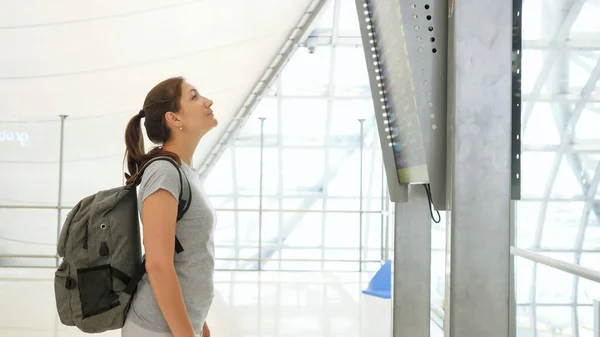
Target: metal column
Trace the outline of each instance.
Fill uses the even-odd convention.
[[[431,217],[429,207],[429,200],[423,185],[410,185],[409,190],[409,203],[395,203],[395,207],[393,283],[393,337],[400,337],[408,336],[413,337],[430,337],[430,331],[431,244]]]
[[[594,327],[594,331],[593,336],[596,337],[600,337],[600,302],[596,300],[593,301]]]
[[[359,198],[360,196],[359,205],[359,259],[358,257],[359,265],[359,273],[363,268],[363,264],[362,260],[367,259],[362,256],[364,255],[363,248],[364,247],[363,238],[364,231],[363,226],[363,210],[364,212],[363,203],[364,196],[363,193],[363,184],[364,174],[363,170],[364,162],[363,158],[364,152],[364,123],[365,119],[358,119],[360,126],[360,149],[359,182]]]
[[[265,117],[259,117],[261,125],[260,140],[260,156],[259,179],[259,199],[258,228],[259,232],[258,239],[258,271],[262,270],[263,249],[262,244],[262,229],[263,207],[263,181],[264,145],[264,127]]]
[[[451,337],[509,337],[510,287],[510,262],[511,134],[511,104],[512,0],[463,0],[451,2],[449,10],[448,93],[448,195],[450,200],[447,232],[450,237],[447,249],[449,268],[447,283],[445,318],[445,335]]]
[[[68,115],[60,115],[61,120],[60,131],[60,139],[59,162],[59,172],[57,210],[57,246],[60,238],[60,233],[62,225],[61,221],[62,209],[62,197],[63,175],[64,153],[64,131],[65,121]],[[58,268],[59,262],[59,258],[57,254],[56,259],[56,265]]]

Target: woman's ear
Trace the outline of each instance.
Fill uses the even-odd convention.
[[[166,112],[165,117],[167,124],[175,128],[179,128],[181,122],[179,118],[178,114],[168,111],[170,112]]]

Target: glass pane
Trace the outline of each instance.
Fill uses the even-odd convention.
[[[225,195],[232,194],[234,191],[233,185],[232,156],[232,148],[226,148],[213,168],[207,175],[204,181],[205,192],[210,195]]]
[[[368,197],[368,191],[366,186],[365,188],[365,196],[363,199],[363,211],[381,211],[382,207],[382,200],[379,196],[375,197]]]
[[[283,145],[324,145],[325,138],[327,113],[327,101],[322,99],[286,99],[282,101],[282,110],[281,112],[282,120]]]
[[[260,199],[259,196],[241,196],[236,198],[237,204],[236,208],[241,209],[258,210],[259,208]],[[263,207],[265,206],[264,204]]]
[[[530,337],[535,336],[533,333],[532,316],[533,306],[528,306],[521,305],[517,307],[516,319],[517,331],[517,337]]]
[[[247,245],[258,246],[259,229],[258,224],[258,219],[259,217],[257,212],[240,212],[237,214],[238,230],[238,236],[240,241],[243,245]]]
[[[325,259],[332,260],[341,260],[356,261],[353,269],[358,269],[359,249],[325,249],[324,255]]]
[[[323,210],[323,199],[316,196],[312,196],[309,198],[287,197],[286,195],[282,200],[282,208],[288,210],[296,210],[300,211],[309,210]]]
[[[321,261],[322,253],[320,249],[301,249],[285,248],[280,251],[281,259],[283,260],[281,263],[281,270],[321,270]],[[284,261],[287,259],[294,259],[301,260],[305,259],[310,260],[318,260],[314,262],[294,261]],[[273,264],[270,268],[273,268],[277,265]],[[268,270],[267,266],[264,268]]]
[[[537,264],[536,287],[536,295],[538,303],[549,303],[553,304],[558,303],[570,303],[574,300],[572,290],[573,292],[573,276],[569,274],[559,270],[539,264]],[[553,258],[568,262],[573,263],[573,253],[561,253],[559,254],[544,254]]]
[[[360,146],[360,142],[361,124],[358,119],[366,119],[363,123],[363,133],[364,135],[375,130],[373,105],[370,100],[359,99],[345,100],[334,100],[332,104],[332,113],[330,129],[330,141],[337,146],[353,146],[357,148]]]
[[[525,97],[531,93],[542,69],[544,58],[548,56],[539,50],[531,50],[525,49],[522,54],[522,92]],[[530,1],[525,1],[526,4]]]
[[[562,161],[559,167],[552,191],[552,197],[571,199],[583,195],[580,183],[575,175],[572,168],[569,164],[567,158],[563,155]]]
[[[536,313],[538,336],[556,336],[552,331],[561,331],[563,336],[572,336],[572,308],[569,306],[562,307],[536,307]]]
[[[237,193],[244,195],[259,195],[260,169],[260,148],[252,148],[238,147],[233,149],[235,156],[235,172],[237,176]]]
[[[324,265],[324,270],[328,271],[358,271],[359,267],[359,263],[354,261],[350,262],[339,262],[335,261],[337,262],[325,262]]]
[[[531,261],[521,258],[515,258],[515,279],[516,301],[518,303],[531,303],[531,290],[532,274],[534,263]]]
[[[600,6],[598,3],[590,2],[586,1],[583,5],[583,7],[572,27],[570,33],[570,38],[577,38],[579,34],[597,34],[598,30],[597,29],[598,25],[597,21],[600,16]]]
[[[594,337],[594,311],[592,307],[577,307],[577,319],[579,327],[579,337]]]
[[[579,55],[581,53],[578,51],[571,51],[566,54],[569,60],[568,67],[568,78],[567,91],[570,93],[574,93],[578,94],[582,91],[590,76],[590,72],[593,66],[590,68],[585,59]]]
[[[540,202],[522,201],[517,201],[517,218],[516,239],[517,247],[524,249],[526,249],[534,247],[537,226],[541,204]]]
[[[338,25],[339,32],[338,33],[340,37],[360,37],[360,28],[359,24],[358,17],[354,0],[337,0],[341,2],[340,15]]]
[[[235,244],[236,234],[236,222],[235,213],[231,211],[217,211],[217,223],[215,229],[215,246],[229,246]]]
[[[445,266],[445,259],[446,259],[444,251],[433,251],[431,257],[431,299],[432,303],[441,308],[444,307],[446,267]]]
[[[381,156],[381,152],[378,148],[377,150],[365,150],[363,156],[363,193],[364,199],[363,201],[365,210],[379,210],[383,207],[381,206],[382,198],[383,188],[387,188],[383,180],[383,166]]]
[[[249,245],[258,247],[258,212],[244,212],[222,211],[218,211],[217,215],[218,219],[215,235],[215,245],[217,245],[225,247],[234,245],[238,246],[243,245],[247,246]]]
[[[549,202],[544,225],[541,245],[543,248],[558,249],[574,249],[575,242],[584,205],[584,202]]]
[[[329,170],[334,174],[328,185],[328,195],[333,196],[356,197],[360,197],[360,151],[329,150]]]
[[[584,237],[583,249],[588,250],[593,250],[600,251],[600,222],[598,218],[597,214],[595,210],[600,208],[596,206],[590,213]]]
[[[339,248],[359,247],[359,214],[330,213],[325,215],[325,247],[341,247]]]
[[[523,24],[523,40],[542,39],[542,29],[543,25],[542,18],[543,20],[542,12],[543,14],[542,0],[528,0],[523,2],[523,17],[524,15]]]
[[[600,284],[583,278],[578,278],[578,303],[583,304],[592,304],[593,299],[598,300],[600,295]],[[582,253],[580,260],[580,265],[591,269],[598,270],[600,265],[600,253]]]
[[[263,151],[263,183],[262,187],[263,191],[263,195],[276,195],[278,192],[280,182],[279,161],[279,150],[272,148],[265,148]]]
[[[210,200],[213,205],[217,210],[223,208],[233,208],[234,204],[233,198],[231,197],[216,197],[210,196]]]
[[[263,270],[270,270],[293,271],[306,271],[323,270],[322,266],[322,262],[316,262],[309,261],[311,262],[299,261],[284,261],[279,262],[271,262],[267,265],[264,266]],[[278,263],[280,267],[277,267],[277,263]]]
[[[544,192],[546,184],[550,176],[550,171],[556,154],[549,152],[523,152],[521,166],[522,164],[522,193],[524,197],[541,197]]]
[[[336,0],[327,0],[326,4],[323,7],[316,20],[315,29],[321,31],[326,31],[333,29],[334,11],[334,5]],[[328,31],[329,35],[332,32]]]
[[[282,72],[280,78],[282,95],[297,95],[301,96],[306,95],[326,95],[328,90],[331,58],[331,47],[320,46],[312,53],[305,47],[298,48]]]
[[[523,137],[523,144],[528,145],[556,145],[560,143],[560,137],[555,123],[553,117],[552,109],[555,108],[549,103],[541,102],[537,102],[533,107],[532,113],[526,127]],[[525,102],[524,107],[535,103],[529,102]]]
[[[248,118],[244,125],[237,134],[235,140],[235,145],[251,145],[260,146],[261,124],[261,118],[265,118],[264,123],[264,142],[265,146],[269,145],[273,145],[277,143],[278,125],[277,99],[266,97],[261,99],[253,113]]]
[[[327,209],[330,210],[340,211],[341,210],[354,211],[359,210],[360,202],[359,198],[338,198],[327,198]]]
[[[235,249],[230,248],[228,247],[224,247],[216,246],[215,249],[215,253],[216,259],[222,259],[235,257]]]
[[[582,172],[578,174],[580,176],[587,175],[588,179],[585,180],[590,181],[594,179],[598,165],[600,164],[600,151],[597,153],[592,152],[590,153],[578,153],[578,157],[581,163],[582,168]],[[596,194],[595,200],[600,200],[600,187]]]
[[[7,205],[38,205],[53,206],[57,205],[58,199],[60,140],[60,119],[48,120],[31,119],[17,122],[0,121],[0,152],[2,156],[0,163],[0,204]]]
[[[446,219],[447,213],[444,211],[440,211],[440,219],[439,223],[434,223],[432,218],[432,235],[431,239],[432,243],[432,250],[445,251],[446,247]],[[434,213],[436,217],[438,215]]]
[[[0,209],[0,255],[16,255],[20,256],[43,255],[53,258],[56,254],[58,230],[58,215],[57,210],[9,209]]]
[[[289,213],[287,212],[283,214],[284,223],[282,227],[281,237],[285,240],[284,242],[286,247],[321,247],[323,239],[323,213]]]
[[[597,145],[600,145],[600,134],[598,131],[600,124],[600,104],[589,104],[583,110],[575,129],[575,137],[577,142],[592,142]]]
[[[281,229],[282,223],[281,212],[263,212],[262,217],[262,242],[263,248],[268,247],[279,247],[281,238],[279,233]]]
[[[382,216],[379,214],[363,214],[363,247],[364,255],[370,247],[375,254],[369,256],[363,255],[363,259],[372,259],[377,260],[381,259],[381,251],[383,237],[382,236]]]
[[[362,46],[340,46],[335,48],[335,68],[333,80],[334,82],[334,96],[353,96],[357,97],[364,96],[371,97],[369,77],[366,65],[365,56]],[[371,102],[368,103],[372,106]]]
[[[325,154],[323,149],[309,150],[311,149],[285,149],[283,152],[283,189],[286,191],[318,191],[322,190],[324,167],[324,160]]]

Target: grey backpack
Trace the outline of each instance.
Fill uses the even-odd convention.
[[[68,214],[60,234],[57,250],[59,256],[64,259],[56,270],[54,284],[57,309],[61,322],[68,326],[75,326],[85,333],[98,333],[123,327],[136,288],[146,271],[142,252],[136,188],[140,183],[144,171],[149,164],[157,160],[167,160],[178,168],[182,188],[179,197],[177,220],[181,219],[191,204],[191,190],[187,179],[175,161],[167,157],[160,156],[152,159],[143,166],[133,182],[116,188],[100,191],[81,200]],[[179,241],[175,236],[175,249],[177,254],[184,250]]]

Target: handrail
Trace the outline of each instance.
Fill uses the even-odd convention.
[[[512,255],[519,256],[528,260],[548,266],[552,268],[558,269],[573,275],[587,279],[600,284],[600,271],[595,270],[559,260],[532,251],[520,249],[515,247],[511,247],[510,252]]]

